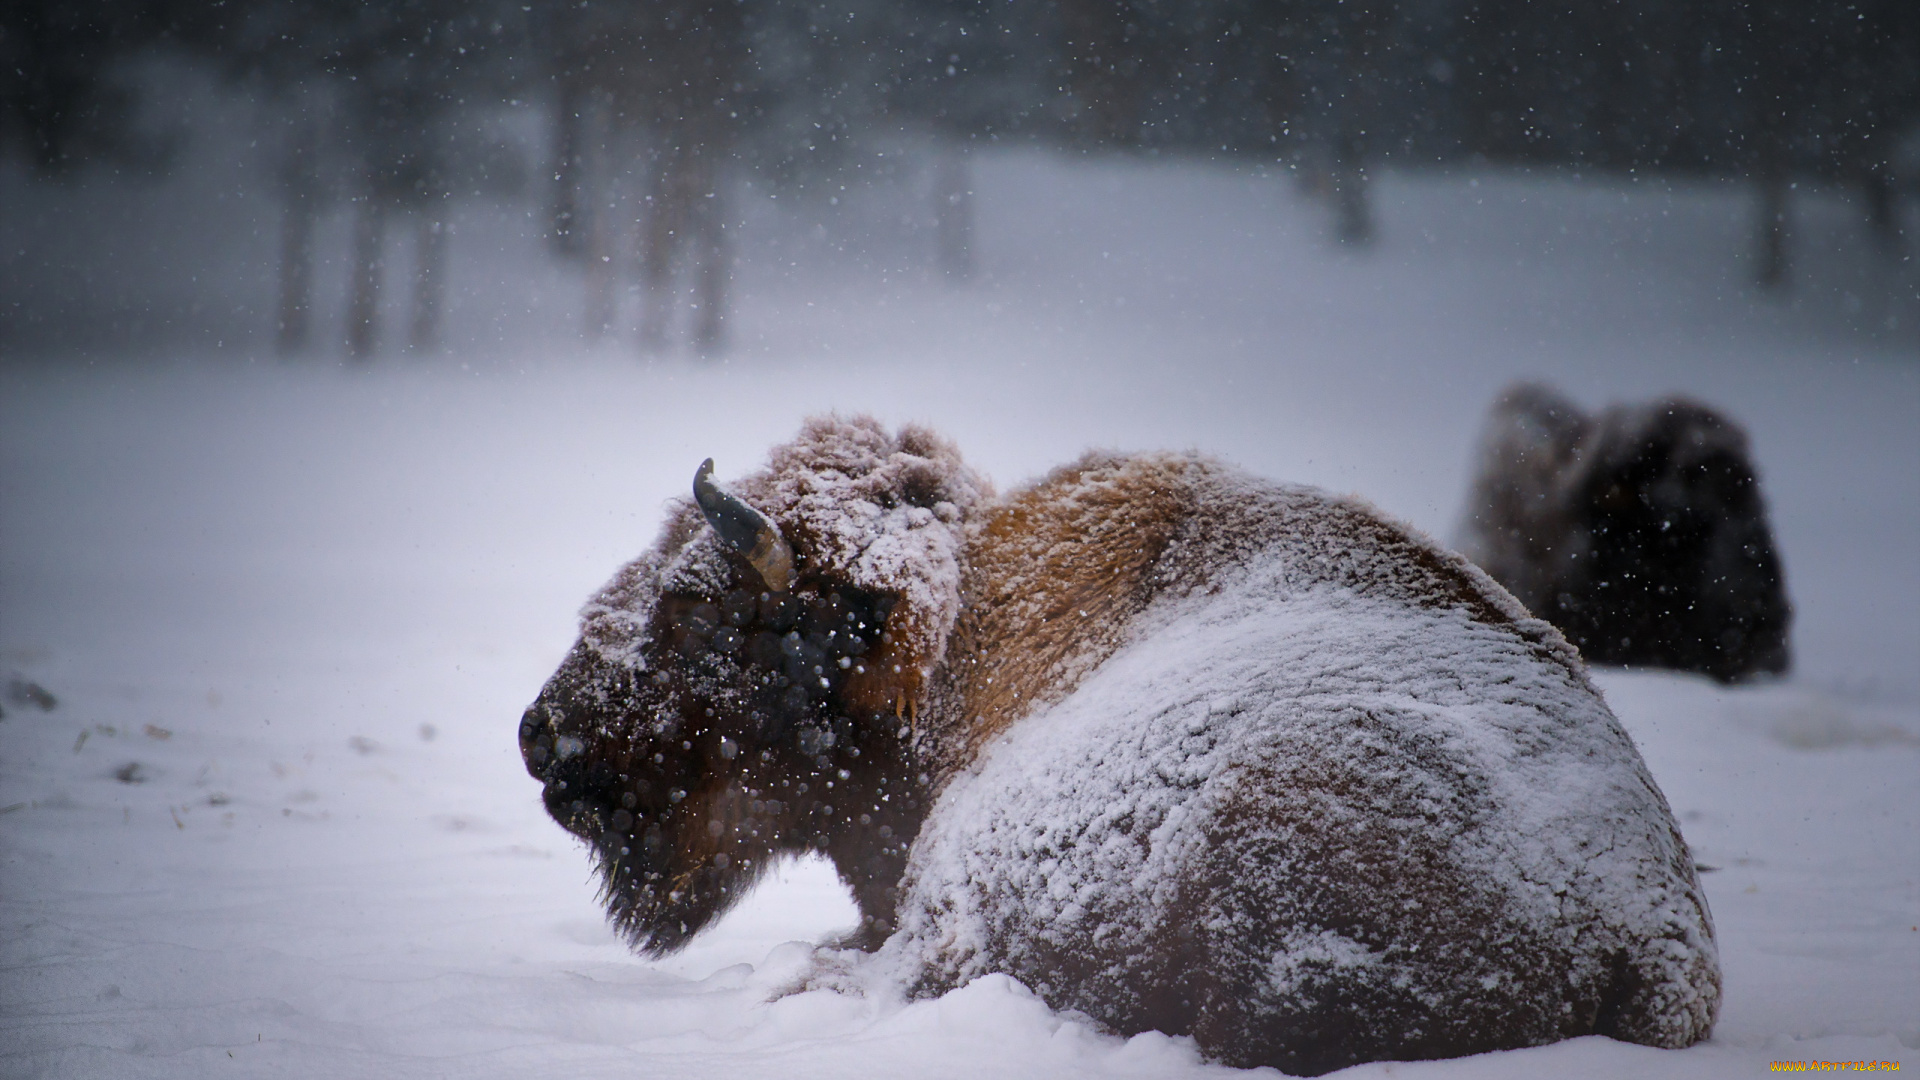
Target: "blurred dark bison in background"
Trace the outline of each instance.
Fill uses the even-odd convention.
[[[1700,403],[1678,397],[1610,408],[1591,418],[1551,389],[1530,384],[1511,388],[1496,403],[1486,428],[1461,549],[1538,616],[1555,624],[1591,662],[1668,668],[1705,674],[1723,682],[1788,670],[1788,632],[1792,613],[1745,434],[1735,422]]]
[[[995,971],[1021,979],[1056,1008],[1080,1010],[1114,1031],[1191,1034],[1208,1056],[1314,1074],[1365,1060],[1454,1056],[1596,1033],[1667,1048],[1689,1045],[1711,1030],[1720,988],[1711,917],[1667,803],[1565,640],[1469,563],[1360,502],[1260,480],[1203,457],[1092,454],[1002,499],[944,441],[917,427],[889,433],[871,419],[824,418],[773,452],[770,467],[722,490],[704,464],[653,549],[623,569],[585,608],[581,639],[522,719],[519,744],[552,816],[591,847],[611,921],[643,953],[670,953],[726,910],[780,857],[813,851],[832,859],[863,914],[843,961],[861,978],[931,996]]]

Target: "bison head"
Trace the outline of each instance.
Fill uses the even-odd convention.
[[[1599,417],[1585,447],[1586,465],[1574,494],[1585,513],[1575,546],[1586,553],[1578,588],[1562,589],[1546,612],[1589,657],[1602,662],[1657,665],[1699,671],[1728,683],[1758,673],[1780,674],[1788,670],[1791,610],[1746,437],[1739,426],[1710,408],[1684,398],[1668,398],[1644,405],[1612,407]]]
[[[592,846],[610,918],[636,948],[655,955],[671,952],[738,899],[780,855],[816,849],[832,857],[863,910],[865,940],[876,940],[891,927],[892,891],[924,808],[912,751],[913,721],[959,607],[960,563],[967,517],[986,489],[947,443],[916,427],[891,435],[869,418],[810,421],[796,441],[776,450],[770,468],[726,490],[713,484],[709,460],[695,476],[694,500],[677,504],[656,547],[623,569],[585,608],[581,638],[521,721],[520,742],[527,770],[543,783],[546,808],[559,823]]]

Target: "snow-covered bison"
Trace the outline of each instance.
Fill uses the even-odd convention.
[[[1703,673],[1723,682],[1788,670],[1791,609],[1744,432],[1731,419],[1681,396],[1610,408],[1591,418],[1550,388],[1525,383],[1510,389],[1494,404],[1484,436],[1461,549],[1534,613],[1557,626],[1591,662],[1668,668]]]
[[[520,745],[553,817],[592,846],[611,920],[643,953],[670,953],[722,913],[781,855],[822,851],[850,886],[865,921],[852,943],[880,951],[868,964],[924,996],[1000,971],[1120,1032],[1191,1034],[1210,1057],[1312,1074],[1371,1059],[1445,1057],[1596,1033],[1667,1048],[1704,1038],[1715,1019],[1720,986],[1711,920],[1688,850],[1652,777],[1562,637],[1470,564],[1358,501],[1257,479],[1201,456],[1092,454],[1002,499],[943,440],[917,427],[889,433],[871,419],[814,419],[759,472],[721,490],[704,465],[658,542],[587,604],[580,641],[521,721]]]

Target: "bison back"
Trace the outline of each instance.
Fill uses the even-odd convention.
[[[918,993],[937,993],[992,971],[1017,976],[1057,1008],[1079,1009],[1123,1034],[1152,1029],[1194,1036],[1205,1054],[1228,1063],[1314,1074],[1362,1061],[1453,1056],[1597,1033],[1658,1046],[1681,1047],[1706,1036],[1718,1007],[1719,979],[1711,923],[1686,847],[1638,753],[1551,627],[1532,619],[1500,620],[1467,604],[1425,604],[1311,574],[1282,542],[1202,589],[1165,598],[1141,616],[1130,640],[1065,699],[1010,726],[941,794],[912,852],[896,935],[885,948]],[[1464,565],[1458,571],[1475,590],[1498,588]]]

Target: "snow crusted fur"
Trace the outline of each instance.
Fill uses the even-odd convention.
[[[778,596],[743,602],[752,570],[688,510],[588,608],[582,642],[525,717],[521,747],[556,819],[595,846],[610,913],[641,949],[670,950],[731,903],[769,860],[786,851],[824,850],[851,885],[866,922],[856,944],[880,949],[866,969],[930,996],[996,971],[1022,980],[1056,1008],[1079,1010],[1115,1031],[1189,1034],[1216,1061],[1313,1074],[1368,1060],[1456,1056],[1595,1033],[1673,1048],[1705,1038],[1718,1011],[1719,975],[1711,921],[1689,854],[1658,787],[1563,638],[1470,564],[1358,501],[1258,479],[1195,455],[1090,455],[1001,500],[937,438],[913,428],[893,437],[868,418],[812,420],[766,471],[733,487],[780,526],[801,565],[792,600],[809,613],[788,632],[786,659],[736,643],[711,615],[753,641],[779,628]],[[816,641],[813,668],[795,667],[796,641]],[[865,627],[837,646],[831,626]]]

